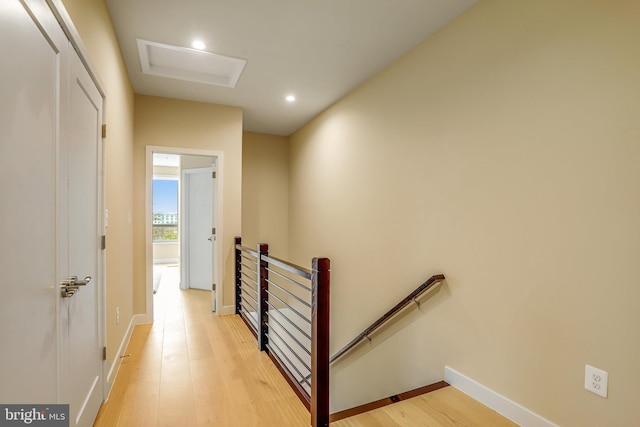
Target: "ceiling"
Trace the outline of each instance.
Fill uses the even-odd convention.
[[[135,93],[242,107],[245,130],[281,135],[288,135],[449,22],[478,0],[471,0],[222,0],[106,0]],[[137,39],[181,47],[190,48],[193,40],[197,38],[206,44],[204,51],[248,60],[235,88],[146,74],[142,72]],[[297,98],[294,102],[285,101],[285,97],[291,94]]]

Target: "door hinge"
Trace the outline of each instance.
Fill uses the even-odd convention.
[[[102,137],[103,139],[106,138],[107,131],[106,124],[102,124],[101,133],[102,133]]]
[[[212,174],[212,179],[215,179],[216,177],[216,171],[213,171]]]
[[[212,284],[212,291],[215,291],[216,289],[216,284],[214,284],[216,283]]]
[[[106,347],[103,347],[103,353],[102,355],[103,359],[101,360],[106,361],[107,357],[107,351]]]
[[[104,250],[106,249],[106,235],[101,235],[101,249]]]
[[[216,235],[216,228],[212,228],[212,235]]]

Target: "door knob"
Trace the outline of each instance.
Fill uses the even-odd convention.
[[[92,278],[91,276],[87,276],[82,280],[78,280],[77,276],[70,276],[67,280],[63,280],[60,285],[61,291],[61,296],[64,298],[68,298],[74,295],[78,291],[80,286],[86,286],[91,282]]]
[[[77,278],[77,276],[73,276],[73,277],[75,280],[75,286],[85,286],[89,284],[91,282],[92,278],[91,276],[85,276],[85,278],[84,279],[79,281]]]

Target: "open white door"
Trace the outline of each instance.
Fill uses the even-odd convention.
[[[183,222],[182,237],[184,251],[181,255],[181,264],[184,271],[183,278],[186,282],[182,286],[194,289],[212,290],[213,278],[213,245],[215,237],[215,232],[213,222],[213,172],[212,167],[203,168],[183,169],[183,188],[182,213]]]

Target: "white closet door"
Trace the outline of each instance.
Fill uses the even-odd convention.
[[[57,287],[56,174],[57,142],[60,129],[59,120],[60,99],[64,96],[65,88],[60,86],[60,76],[66,73],[66,37],[43,1],[1,0],[0,5],[0,55],[3,59],[0,70],[0,340],[2,347],[0,354],[0,403],[56,403],[58,382],[57,313],[58,291]]]
[[[1,0],[0,5],[0,56],[6,59],[0,69],[0,257],[0,403],[38,404],[70,403],[70,425],[91,426],[103,398],[102,324],[102,293],[100,252],[101,138],[102,98],[45,1],[41,0]],[[59,284],[71,276],[78,276],[78,282],[90,276],[92,280],[71,297],[63,298]]]
[[[73,296],[60,300],[63,316],[60,346],[67,365],[62,371],[67,373],[62,377],[63,403],[70,403],[70,426],[89,426],[93,424],[103,398],[102,343],[102,286],[99,265],[101,231],[99,217],[101,150],[102,98],[75,51],[70,46],[69,51],[70,76],[69,81],[69,101],[65,116],[61,147],[68,162],[60,168],[60,181],[68,184],[60,189],[60,199],[67,202],[67,242],[68,266],[66,270],[83,284]]]

